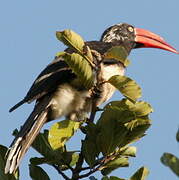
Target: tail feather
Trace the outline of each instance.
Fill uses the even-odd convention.
[[[7,153],[7,159],[5,169],[5,173],[11,173],[15,172],[19,165],[22,159],[29,148],[38,134],[40,130],[44,124],[47,120],[48,109],[50,104],[50,97],[46,97],[38,103],[35,107],[33,111],[25,123],[22,127],[16,138],[15,138],[10,147],[8,152]]]
[[[24,98],[23,100],[22,100],[12,107],[9,111],[10,112],[12,112],[13,111],[26,102]]]

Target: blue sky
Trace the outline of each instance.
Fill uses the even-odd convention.
[[[88,1],[80,0],[73,1],[47,0],[33,0],[29,1],[19,0],[13,1],[8,0],[0,2],[0,35],[1,63],[0,70],[1,74],[0,79],[1,84],[0,105],[1,122],[0,131],[0,144],[9,145],[12,140],[11,132],[22,124],[32,109],[33,105],[25,105],[12,113],[8,113],[8,109],[18,101],[23,98],[33,81],[40,72],[53,58],[55,54],[65,48],[55,37],[55,30],[72,29],[80,34],[86,40],[98,40],[104,29],[113,24],[121,22],[126,22],[142,28],[150,30],[164,37],[170,44],[179,49],[179,14],[178,10],[179,4],[179,0],[155,0],[145,1],[141,0],[131,1],[109,0],[111,1],[93,0]],[[128,178],[135,170],[144,165],[150,169],[150,174],[147,180],[177,180],[178,178],[167,168],[160,163],[160,158],[163,152],[170,152],[179,156],[179,147],[175,139],[176,132],[179,125],[178,107],[179,98],[178,94],[179,90],[179,73],[178,69],[179,65],[179,56],[165,51],[153,49],[139,49],[133,51],[129,57],[132,62],[131,66],[127,70],[127,75],[137,81],[143,89],[143,99],[153,105],[154,111],[151,116],[153,124],[146,136],[139,142],[136,145],[138,149],[137,157],[131,160],[131,167],[115,171],[114,175],[125,178]],[[21,179],[27,179],[28,172],[27,169],[28,158],[33,155],[38,155],[31,149],[21,164]],[[52,180],[61,179],[54,170],[50,169],[46,166],[43,166],[49,173]],[[121,96],[116,93],[112,100],[117,100]],[[73,140],[74,145],[78,140],[77,138]],[[99,179],[99,172],[97,176]]]

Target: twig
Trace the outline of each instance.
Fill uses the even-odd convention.
[[[92,167],[86,166],[88,167],[83,167],[79,170],[81,171],[84,171],[90,169],[94,169],[95,167],[96,166],[101,165],[99,164],[103,163],[104,159],[104,157],[100,157],[102,158],[98,159]]]
[[[100,53],[94,50],[91,50],[93,57],[96,58],[96,78],[97,82],[96,85],[93,90],[92,95],[92,109],[90,117],[90,122],[93,122],[96,114],[97,108],[98,99],[100,98],[101,90],[101,79],[102,81],[101,77],[102,63],[101,64],[102,60],[102,57]]]
[[[54,165],[52,165],[62,177],[66,180],[70,180],[71,179],[67,177],[65,173],[62,172],[58,166]]]
[[[114,154],[112,154],[109,156],[104,157],[100,158],[100,160],[96,162],[96,163],[93,168],[94,169],[89,168],[91,167],[86,167],[82,168],[82,166],[84,159],[81,153],[80,156],[78,163],[77,161],[77,163],[76,167],[73,172],[72,179],[73,180],[83,179],[84,178],[89,176],[104,167],[104,165],[115,158],[116,154],[115,152]],[[86,174],[79,175],[80,173],[81,172],[89,169],[92,169],[89,172],[85,173]],[[96,166],[98,167],[95,167]]]
[[[74,170],[74,168],[73,168],[67,163],[62,159],[61,162],[62,160],[62,164],[63,162],[65,166],[66,165],[68,168],[69,169],[73,172]]]
[[[96,166],[98,167],[94,168],[87,173],[82,175],[78,176],[78,179],[81,179],[87,177],[92,174],[104,167],[104,165],[115,158],[116,154],[114,154],[116,153],[112,154],[109,156],[104,157],[100,159],[101,160],[97,162],[95,166]],[[86,167],[87,170],[89,167]],[[85,168],[84,169],[85,171]]]
[[[78,180],[79,178],[79,174],[81,170],[84,160],[83,154],[81,152],[79,155],[79,158],[75,168],[73,170],[72,179],[74,180]]]
[[[97,106],[97,99],[94,99],[92,103],[92,110],[90,116],[90,120],[89,118],[90,122],[93,122],[95,118]]]
[[[73,173],[74,169],[68,164],[65,164]]]
[[[74,170],[75,171],[79,171],[81,169],[84,159],[83,154],[81,152],[79,155],[79,159]]]
[[[100,53],[96,51],[92,50],[91,51],[91,52],[96,61],[95,66],[96,67],[92,66],[95,68],[96,74],[96,84],[93,90],[92,91],[92,108],[90,116],[90,122],[93,122],[95,118],[96,112],[99,109],[97,108],[99,97],[100,99],[102,85],[104,85],[100,82],[102,82],[101,72],[103,67],[102,61],[102,57]],[[103,165],[102,161],[96,164],[97,167],[92,169],[90,167],[82,168],[83,162],[84,162],[84,158],[82,152],[79,154],[79,158],[77,164],[76,162],[76,166],[73,170],[72,173],[72,179],[75,180],[81,179],[86,177],[90,175],[99,170],[99,168]],[[91,169],[88,173],[80,175],[79,175],[81,171],[88,170],[86,169]],[[94,60],[93,62],[95,62]]]
[[[99,166],[89,171],[88,173],[78,176],[78,179],[81,179],[87,177],[92,174],[99,170],[101,168],[102,164],[99,165]]]
[[[89,166],[87,167],[83,167],[79,170],[82,171],[83,171],[91,169]]]

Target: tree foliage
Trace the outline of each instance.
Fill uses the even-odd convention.
[[[176,156],[170,153],[164,153],[161,158],[161,161],[164,165],[168,167],[179,177],[179,158]],[[176,134],[176,139],[178,143],[179,141],[179,129],[178,132]]]
[[[108,175],[116,169],[129,166],[129,158],[136,156],[137,147],[131,146],[131,143],[138,141],[144,136],[146,131],[151,125],[149,114],[153,111],[151,106],[146,102],[139,100],[141,96],[141,88],[135,81],[128,77],[124,76],[113,76],[106,82],[98,82],[98,71],[101,64],[95,65],[98,66],[94,68],[93,56],[94,52],[89,49],[85,44],[82,38],[74,32],[70,30],[61,31],[56,33],[57,38],[66,45],[74,50],[74,53],[61,52],[56,55],[63,57],[66,62],[72,70],[77,76],[81,85],[88,89],[92,89],[102,83],[109,83],[116,87],[123,96],[123,99],[111,102],[101,109],[101,113],[99,118],[95,118],[85,119],[81,122],[75,122],[67,119],[53,124],[51,128],[38,135],[32,146],[40,155],[40,157],[31,157],[29,168],[31,178],[35,180],[43,179],[48,180],[50,179],[47,173],[39,166],[43,164],[47,164],[55,169],[63,178],[67,180],[71,179],[75,180],[87,177],[91,179],[97,179],[91,175],[97,171],[100,171],[102,175],[102,180],[124,180],[123,178],[111,176]],[[108,50],[101,59],[106,58],[120,60],[126,67],[129,63],[125,49],[119,46],[115,46]],[[4,175],[5,153],[7,148],[3,146],[0,146],[0,179],[9,180],[13,180],[18,179],[18,172],[14,175]],[[81,141],[81,147],[72,151],[68,149],[68,141],[77,131],[81,131],[83,134]],[[148,174],[148,169],[142,166],[135,174],[128,178],[131,180],[144,180]],[[66,175],[66,170],[71,171],[71,178]],[[94,113],[91,117],[95,117]],[[94,95],[97,92],[93,91]],[[92,108],[97,110],[97,107]]]

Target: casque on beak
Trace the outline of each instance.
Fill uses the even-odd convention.
[[[158,35],[151,32],[150,31],[139,28],[135,28],[135,42],[142,44],[141,48],[142,47],[151,48],[157,48],[169,51],[174,53],[179,54],[179,52],[174,48],[167,43],[166,43],[164,39]]]

